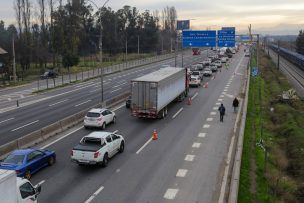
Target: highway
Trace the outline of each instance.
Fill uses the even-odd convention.
[[[10,101],[6,100],[5,107],[8,102],[11,106],[2,108],[0,103],[0,136],[0,145],[2,145],[48,125],[78,112],[89,108],[97,104],[101,101],[101,88],[100,78],[62,88],[53,90],[42,94],[30,95],[19,100],[20,106],[21,107],[17,108],[14,100]],[[112,98],[118,95],[130,91],[130,80],[137,77],[158,69],[165,65],[174,65],[174,59],[175,58],[140,67],[109,75],[104,77],[104,100]],[[25,87],[21,87],[16,89],[1,90],[0,97],[6,97],[9,95],[15,95],[19,92],[29,91],[33,89],[33,83]],[[199,56],[192,56],[191,52],[187,52],[184,57],[184,64],[187,66],[197,61],[201,61],[206,56],[207,52],[205,51]],[[177,64],[181,66],[181,56],[178,56]]]
[[[191,88],[190,94],[192,98],[192,104],[188,106],[186,101],[178,103],[173,103],[169,106],[168,115],[165,119],[139,119],[131,116],[129,110],[121,106],[114,108],[118,119],[116,124],[109,125],[106,130],[123,135],[126,141],[125,153],[119,154],[112,158],[106,168],[87,166],[81,167],[70,161],[70,152],[83,136],[91,132],[93,130],[85,130],[81,124],[72,129],[68,132],[40,145],[42,147],[56,151],[57,161],[55,165],[46,168],[33,176],[32,180],[33,184],[42,183],[42,191],[39,197],[39,202],[87,202],[143,203],[150,202],[217,202],[219,196],[225,163],[237,114],[233,113],[231,105],[235,95],[239,95],[240,90],[244,85],[248,60],[243,51],[239,51],[230,61],[228,70],[224,67],[212,77],[204,82],[208,82],[208,88]],[[223,123],[219,123],[219,117],[217,110],[221,102],[226,106],[226,115]],[[151,140],[152,133],[155,128],[158,134],[158,140]],[[190,61],[194,56],[188,56]],[[96,101],[100,98],[96,95]],[[70,105],[74,105],[81,100]],[[65,107],[68,112],[69,107]],[[56,115],[53,111],[51,115]]]

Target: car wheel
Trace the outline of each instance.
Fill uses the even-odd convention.
[[[105,130],[106,126],[106,125],[105,121],[102,126],[102,130]]]
[[[48,160],[48,164],[49,166],[53,165],[56,161],[54,157],[52,156],[53,157],[49,157]]]
[[[102,167],[106,167],[108,164],[108,155],[107,152],[104,156],[102,163]]]
[[[89,127],[88,126],[84,126],[85,129],[89,129]]]
[[[119,153],[123,153],[124,149],[124,141],[122,141],[120,145],[119,152]]]
[[[116,116],[114,116],[112,122],[112,123],[116,123]]]
[[[28,170],[30,169],[26,170],[24,177],[25,178],[29,180],[30,180],[31,176],[32,176],[30,170]]]

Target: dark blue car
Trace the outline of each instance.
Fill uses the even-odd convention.
[[[36,149],[18,149],[9,154],[4,160],[0,162],[0,169],[15,170],[18,177],[24,177],[28,179],[30,179],[32,175],[44,167],[49,165],[53,165],[54,164],[56,160],[56,156],[55,152],[50,150]]]

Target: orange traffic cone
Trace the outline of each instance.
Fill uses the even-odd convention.
[[[188,99],[188,100],[187,104],[190,105],[191,105],[191,101],[192,103],[191,98],[190,96]]]
[[[157,140],[157,133],[155,129],[154,128],[153,136],[153,140]]]

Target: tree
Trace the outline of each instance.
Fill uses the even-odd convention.
[[[296,51],[299,53],[304,55],[304,30],[300,30],[299,33],[299,34],[296,40]]]

